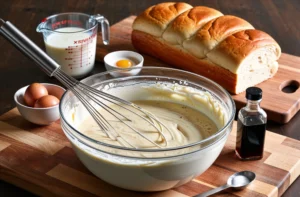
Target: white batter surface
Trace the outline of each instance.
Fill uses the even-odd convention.
[[[141,118],[121,107],[115,105],[111,107],[123,115],[131,121],[122,118],[126,123],[144,135],[149,139],[164,148],[175,147],[184,145],[199,141],[213,134],[218,130],[216,125],[209,118],[199,111],[187,106],[180,104],[163,101],[142,100],[133,102],[158,118],[165,127],[163,127],[162,132],[164,134],[165,138],[159,133],[160,127],[155,128],[155,127]],[[87,118],[79,127],[79,129],[82,133],[99,141],[115,145],[138,148],[159,148],[159,147],[145,139],[119,120],[113,117],[104,110],[100,110],[100,112],[109,122],[114,129],[122,138],[117,138],[109,137],[103,132],[92,118],[92,117]],[[142,116],[150,120],[146,115]]]

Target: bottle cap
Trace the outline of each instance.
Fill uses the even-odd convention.
[[[250,87],[246,89],[246,98],[249,100],[255,100],[253,101],[260,100],[262,97],[262,90],[260,88],[256,87]]]

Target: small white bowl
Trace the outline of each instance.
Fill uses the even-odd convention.
[[[133,68],[138,68],[143,66],[144,59],[142,55],[136,52],[130,51],[116,51],[108,54],[104,57],[104,61],[107,72],[108,71],[117,69],[121,71],[119,72],[114,72],[113,75],[114,77],[129,76],[135,75],[139,73],[141,69],[137,69],[129,70]],[[127,59],[133,62],[135,65],[129,68],[120,68],[116,66],[116,62],[123,59]]]
[[[59,111],[59,105],[53,106],[54,107],[42,108],[36,108],[30,107],[25,105],[24,99],[24,95],[26,90],[28,86],[25,86],[17,91],[14,96],[14,99],[17,107],[21,115],[27,120],[33,123],[40,125],[48,125],[57,120],[60,118]],[[45,83],[40,83],[45,86],[48,91],[49,95],[51,95],[55,96],[60,100],[62,96],[65,91],[65,89],[57,85]]]

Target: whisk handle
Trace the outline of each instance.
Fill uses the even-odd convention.
[[[41,49],[35,44],[16,27],[11,23],[9,21],[5,21],[0,18],[0,33],[9,41],[14,45],[22,52],[37,63],[47,75],[52,76],[53,74],[60,66]]]

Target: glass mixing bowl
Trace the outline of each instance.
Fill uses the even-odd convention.
[[[97,89],[102,90],[108,87],[112,88],[130,86],[134,84],[152,85],[157,83],[178,84],[193,88],[200,91],[208,92],[219,102],[223,109],[227,118],[222,128],[212,135],[200,141],[179,147],[156,149],[138,149],[121,147],[103,143],[83,134],[76,129],[76,125],[86,116],[85,112],[78,113],[78,108],[83,108],[81,103],[70,90],[66,91],[60,102],[61,125],[65,134],[70,141],[77,155],[84,165],[95,175],[105,181],[113,185],[126,189],[138,191],[159,191],[168,189],[179,186],[188,182],[209,168],[219,155],[232,129],[232,125],[235,113],[235,105],[230,95],[220,86],[214,82],[204,77],[185,71],[175,69],[156,67],[145,67],[140,70],[139,74],[132,76],[132,69],[111,71],[94,75],[82,80],[82,82]],[[113,77],[116,73],[125,75],[117,78]]]

